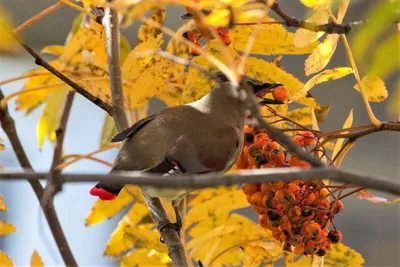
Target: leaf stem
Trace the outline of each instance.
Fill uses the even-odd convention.
[[[96,21],[97,17],[92,13],[86,10],[82,7],[75,4],[69,0],[57,0],[60,2],[76,10],[85,14],[93,20]]]

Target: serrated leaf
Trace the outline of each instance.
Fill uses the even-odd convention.
[[[395,199],[390,201],[388,199],[381,197],[373,195],[371,192],[365,189],[358,192],[357,191],[357,196],[359,199],[371,201],[371,202],[376,203],[392,204],[396,203],[400,201],[400,198]]]
[[[0,42],[0,53],[7,53],[14,54],[19,51],[20,47],[19,45],[13,38],[9,33],[10,32],[14,30],[13,20],[8,11],[1,5],[0,6],[0,37],[1,35]]]
[[[51,45],[43,48],[40,52],[40,53],[45,54],[49,54],[59,56],[64,54],[64,46],[60,45]]]
[[[54,144],[56,137],[55,131],[58,129],[59,125],[62,108],[64,104],[66,95],[68,89],[64,86],[61,87],[54,90],[52,94],[48,96],[46,105],[38,122],[36,131],[37,131],[38,144],[38,148],[41,149],[46,136]]]
[[[105,115],[105,116],[102,128],[100,140],[100,148],[105,146],[105,145],[109,144],[111,140],[118,132],[116,128],[114,120],[110,115],[106,114]]]
[[[306,95],[308,91],[316,85],[325,82],[339,79],[353,72],[353,69],[349,67],[336,67],[338,68],[330,69],[326,70],[314,76],[305,83],[304,87],[300,90],[296,92],[296,94],[291,97],[291,101],[296,101]]]
[[[0,221],[0,236],[2,236],[10,234],[16,232],[16,230],[17,230],[15,226],[7,222],[5,222],[1,220]]]
[[[0,211],[5,212],[7,212],[8,209],[5,203],[2,195],[0,195]]]
[[[375,102],[381,102],[387,98],[388,94],[384,81],[378,76],[374,74],[366,74],[368,75],[364,76],[361,82],[361,85],[366,96],[368,100],[368,101]],[[360,91],[358,84],[357,84],[353,87],[358,91]]]
[[[340,150],[344,141],[344,139],[342,138],[336,141],[332,154],[332,159],[335,158],[335,157]],[[353,110],[352,108],[346,120],[343,125],[342,129],[348,128],[352,126],[353,120]],[[349,132],[348,131],[344,131],[341,133],[345,134]]]
[[[350,248],[341,243],[335,245],[334,244],[324,257],[325,267],[346,267],[350,266],[355,267],[363,266],[364,262],[365,262],[361,254]]]
[[[119,212],[133,201],[136,200],[140,200],[141,196],[140,191],[137,187],[131,186],[125,186],[115,199],[110,201],[97,200],[85,220],[85,226],[92,226],[112,217],[119,213]]]
[[[39,254],[35,249],[33,253],[34,254],[32,254],[30,263],[31,267],[44,267],[44,265],[41,258]]]
[[[3,267],[14,267],[14,264],[12,260],[10,259],[6,253],[0,250],[0,266]]]
[[[319,39],[323,34],[324,36],[324,32],[316,32],[300,28],[300,29],[296,30],[296,31],[294,35],[294,45],[297,49],[298,48],[304,47],[314,42]],[[318,25],[327,23],[329,19],[329,13],[326,9],[320,8],[322,9],[317,9],[313,15],[308,19],[306,21],[308,22],[312,22]]]
[[[155,38],[160,34],[163,33],[159,29],[152,27],[146,23],[145,23],[139,28],[138,33],[138,44],[139,44],[152,37]],[[156,22],[162,25],[164,21],[166,13],[166,9],[165,8],[161,6],[162,7],[159,6],[156,10],[154,14],[148,19],[152,21]]]
[[[296,48],[294,45],[294,34],[287,31],[282,25],[276,24],[263,24],[261,26],[251,51],[251,54],[269,55],[284,54],[307,54],[313,51],[317,45],[317,41],[313,43],[301,48]],[[254,26],[239,25],[232,28],[230,32],[233,47],[240,51],[244,51],[246,47],[248,39],[254,30]],[[274,19],[268,18],[266,21],[276,22]]]
[[[277,82],[281,83],[288,88],[290,95],[294,95],[300,90],[304,88],[304,84],[291,74],[278,67],[275,63],[271,63],[264,60],[255,58],[250,56],[246,61],[245,74],[258,79],[264,82]],[[306,96],[296,101],[299,103],[308,106],[316,107],[318,105],[313,97]]]
[[[331,34],[326,37],[324,41],[318,45],[314,51],[308,57],[305,62],[305,73],[307,76],[314,73],[318,72],[325,68],[329,62],[336,49],[339,37],[339,34]]]

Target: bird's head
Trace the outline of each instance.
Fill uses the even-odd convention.
[[[259,104],[282,104],[284,103],[280,100],[268,98],[266,96],[267,94],[272,92],[275,88],[284,86],[280,83],[272,83],[262,82],[256,79],[250,77],[244,74],[241,78],[239,85],[240,89],[244,90],[248,94],[253,94]],[[229,79],[221,72],[214,72],[210,74],[210,77],[220,83],[228,83]]]

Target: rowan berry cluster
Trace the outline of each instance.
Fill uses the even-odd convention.
[[[308,255],[315,254],[323,257],[332,244],[340,243],[342,236],[341,232],[334,227],[328,230],[335,215],[342,211],[344,207],[341,201],[336,199],[330,200],[333,195],[322,181],[309,181],[297,180],[289,182],[278,181],[259,184],[243,184],[242,189],[253,209],[259,216],[259,224],[264,228],[271,230],[273,238],[281,242],[284,250],[293,252],[297,255],[303,254]],[[286,167],[294,166],[305,168],[311,168],[308,163],[299,159],[296,155],[290,155],[277,143],[271,140],[267,134],[246,126],[244,135],[245,143],[242,153],[236,164],[239,169]],[[304,132],[295,134],[293,141],[304,147],[313,146],[316,141],[312,132]]]

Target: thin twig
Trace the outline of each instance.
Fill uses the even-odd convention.
[[[47,182],[41,201],[41,206],[47,206],[49,202],[52,202],[55,194],[61,190],[62,186],[62,182],[60,178],[61,171],[55,168],[61,163],[65,133],[67,128],[67,124],[69,117],[75,94],[75,91],[69,91],[66,98],[63,111],[60,119],[60,123],[58,128],[56,131],[56,144],[54,149],[53,158]]]
[[[49,203],[51,204],[43,207],[44,214],[50,229],[55,240],[61,255],[66,266],[70,266],[73,267],[78,266],[75,260],[67,241],[62,229],[61,225],[54,207],[53,203]],[[5,109],[0,109],[0,123],[2,128],[6,134],[21,166],[32,173],[33,169],[17,134],[13,118],[9,115],[7,107],[3,108]],[[39,202],[42,197],[43,193],[43,188],[39,180],[40,179],[30,179],[28,180]],[[0,89],[0,101],[4,96]]]
[[[81,95],[111,115],[111,110],[112,110],[110,105],[99,98],[93,95],[86,90],[81,86],[71,80],[59,71],[53,67],[48,63],[28,45],[20,38],[15,34],[13,32],[9,32],[16,41],[35,59],[35,64],[43,67],[71,87]]]
[[[27,20],[14,29],[13,33],[17,34],[24,30],[27,27],[31,25],[39,20],[43,18],[55,10],[63,6],[63,4],[59,2],[55,4],[54,4],[47,8],[43,10],[37,14]]]
[[[288,168],[258,169],[247,170],[243,170],[239,172],[225,175],[220,173],[199,174],[178,176],[170,178],[160,175],[147,173],[139,171],[122,171],[109,174],[62,174],[62,178],[64,182],[94,182],[101,181],[112,184],[133,184],[141,186],[150,186],[158,188],[167,188],[200,189],[212,187],[226,186],[230,186],[243,183],[256,184],[266,182],[270,182],[283,181],[287,182],[295,180],[320,180],[328,178],[339,183],[355,185],[362,187],[374,189],[393,194],[400,195],[400,184],[396,179],[392,179],[381,175],[374,175],[353,170],[339,169],[332,167],[324,167],[307,169],[294,167]],[[12,179],[16,180],[31,179],[42,179],[49,173],[20,172],[3,171],[0,174],[0,180],[8,180]]]
[[[119,38],[120,32],[119,28],[118,13],[108,6],[105,9],[105,14],[102,22],[105,28],[106,36],[106,46],[108,58],[108,63],[110,78],[112,101],[111,108],[111,115],[114,119],[119,132],[129,127],[127,117],[123,107],[123,91],[121,79],[121,71],[119,59]],[[177,233],[174,229],[162,227],[170,222],[166,213],[159,199],[149,197],[142,188],[141,190],[146,204],[150,212],[150,216],[154,222],[168,248],[168,254],[175,266],[187,267],[188,265],[184,249]],[[154,21],[148,20],[149,23]]]

